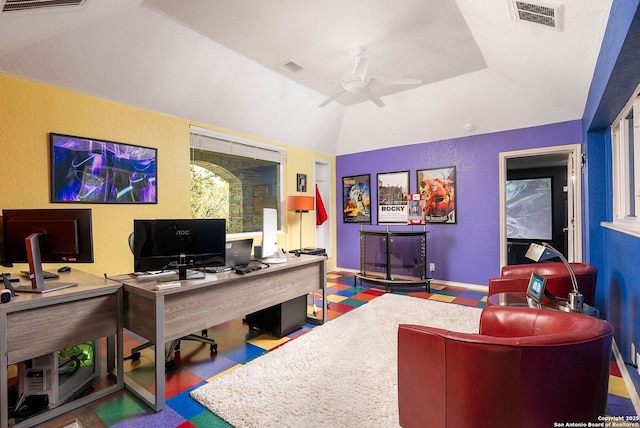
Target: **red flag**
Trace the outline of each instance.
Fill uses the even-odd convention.
[[[328,216],[317,185],[316,186],[316,224],[319,225],[323,224],[328,218]]]

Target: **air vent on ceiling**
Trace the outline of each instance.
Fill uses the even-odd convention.
[[[83,6],[86,0],[0,0],[0,5],[2,5],[2,12],[9,12],[22,11],[54,7],[69,6]]]
[[[296,62],[292,60],[290,60],[278,65],[282,68],[283,68],[288,71],[293,72],[297,72],[303,69],[301,65]]]
[[[540,25],[560,31],[562,30],[562,6],[550,4],[525,2],[514,0],[509,0],[509,5],[512,17],[515,20]]]

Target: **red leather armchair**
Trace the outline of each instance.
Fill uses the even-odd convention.
[[[472,427],[476,428],[519,427],[527,428],[552,427],[554,422],[578,422],[597,421],[598,416],[606,414],[611,349],[613,329],[606,321],[580,314],[540,309],[492,306],[484,309],[481,315],[479,334],[458,333],[430,327],[402,324],[398,328],[398,381],[399,423],[404,428]]]
[[[556,297],[567,298],[569,293],[572,289],[571,279],[565,265],[561,262],[551,262],[547,263],[538,263],[503,266],[500,278],[489,278],[488,289],[488,295],[506,292],[526,292],[531,273],[534,272],[547,278],[546,288]],[[597,275],[597,268],[589,264],[583,263],[570,263],[575,274],[579,290],[584,296],[584,302],[595,307],[595,294]]]

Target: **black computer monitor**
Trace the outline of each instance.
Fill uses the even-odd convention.
[[[54,263],[59,262],[66,263],[73,262],[90,263],[94,261],[93,255],[92,232],[92,209],[4,209],[2,222],[4,246],[4,257],[3,264],[10,267],[12,263],[28,263],[28,256],[25,239],[33,234],[38,234],[39,249],[42,263]]]
[[[133,248],[134,260],[134,270],[138,272],[185,268],[216,267],[225,265],[226,219],[157,219],[153,220],[137,219],[134,222]]]

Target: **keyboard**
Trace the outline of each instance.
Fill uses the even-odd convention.
[[[58,274],[46,271],[43,271],[43,276],[45,280],[48,279],[57,279],[61,277]],[[29,276],[29,271],[21,271],[21,274],[26,277],[28,278]]]
[[[141,281],[150,281],[154,280],[161,281],[169,281],[178,279],[178,273],[174,271],[159,271],[139,272],[135,272],[130,275],[134,277]]]
[[[205,268],[205,272],[210,273],[219,273],[231,271],[233,268],[229,266],[225,266],[223,267],[209,267]]]

